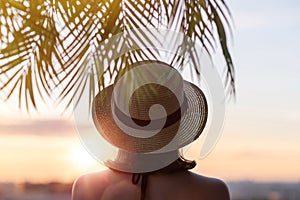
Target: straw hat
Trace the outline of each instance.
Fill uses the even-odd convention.
[[[178,71],[165,63],[154,61],[143,61],[126,68],[120,72],[113,85],[108,86],[98,93],[94,99],[92,113],[95,125],[101,135],[110,143],[124,152],[129,152],[135,154],[162,153],[173,152],[183,147],[192,142],[200,136],[206,124],[208,113],[208,108],[205,96],[201,90],[193,84],[184,80]]]

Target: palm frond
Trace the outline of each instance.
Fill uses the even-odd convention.
[[[141,28],[148,30],[152,28],[164,28],[182,32],[193,40],[198,40],[208,53],[212,53],[218,44],[220,45],[227,65],[225,84],[231,94],[235,94],[234,69],[233,62],[227,44],[227,33],[231,31],[231,14],[224,0],[98,0],[88,1],[66,0],[39,0],[35,1],[25,0],[16,1],[6,0],[1,0],[0,7],[0,79],[0,85],[1,91],[9,100],[14,94],[19,96],[20,106],[25,105],[27,109],[38,107],[37,95],[42,98],[46,95],[58,103],[65,101],[66,107],[70,106],[75,97],[77,103],[87,85],[90,89],[89,101],[91,101],[96,91],[106,86],[107,81],[112,80],[123,67],[139,60],[159,59],[159,52],[154,50],[140,47],[155,44],[155,34],[143,34],[130,30]],[[183,45],[179,45],[178,51],[182,51],[186,54],[191,56],[192,46],[187,48],[186,44],[190,41],[181,41]],[[108,45],[109,38],[121,32],[124,36],[118,41]],[[183,59],[174,57],[172,63],[184,67]],[[123,47],[133,50],[125,55],[119,55]],[[59,91],[58,97],[52,97],[53,91]],[[135,50],[132,46],[136,46]]]
[[[20,106],[24,100],[27,108],[29,108],[29,103],[32,103],[33,107],[36,107],[35,96],[36,91],[42,96],[46,94],[50,95],[50,91],[54,82],[58,81],[57,72],[57,68],[54,67],[54,63],[60,65],[60,59],[56,44],[59,39],[59,32],[56,30],[55,25],[49,5],[40,1],[24,1],[18,2],[12,1],[8,1],[3,3],[0,11],[2,15],[0,27],[6,29],[6,33],[1,35],[0,68],[1,81],[5,83],[0,86],[1,91],[8,91],[7,99],[15,92],[19,94]]]

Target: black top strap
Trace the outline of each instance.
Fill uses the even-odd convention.
[[[141,180],[141,196],[140,200],[145,200],[146,195],[146,191],[148,178],[148,174],[146,173],[133,173],[132,176],[132,183],[136,185],[137,184],[140,182],[140,178]]]

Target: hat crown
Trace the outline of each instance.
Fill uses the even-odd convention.
[[[129,111],[130,115],[133,119],[150,120],[149,116],[150,114],[152,119],[158,119],[163,118],[162,106],[167,116],[175,112],[180,108],[180,104],[176,97],[176,95],[170,90],[167,87],[156,84],[147,84],[137,89],[133,94],[130,100],[129,105]],[[182,87],[181,89],[177,89],[181,92],[183,91]]]
[[[146,120],[150,120],[149,115],[151,116],[151,119],[161,119],[177,111],[182,104],[184,100],[183,79],[178,71],[165,63],[155,62],[144,62],[131,66],[130,69],[124,69],[117,78],[114,85],[113,104],[122,112],[133,119]]]
[[[142,63],[136,67],[134,66],[130,68],[132,69],[121,72],[121,76],[116,79],[115,100],[119,109],[125,114],[133,119],[143,120],[160,119],[165,117],[177,111],[182,104],[184,99],[183,80],[179,72],[170,66],[164,63]],[[129,105],[125,105],[127,101]]]

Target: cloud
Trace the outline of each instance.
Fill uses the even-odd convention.
[[[76,132],[76,131],[75,127],[71,121],[65,120],[25,120],[27,121],[22,121],[15,123],[11,122],[11,123],[0,124],[0,134],[23,134],[38,135],[42,136],[45,135],[50,136],[48,135],[62,136],[71,135],[71,134]]]

